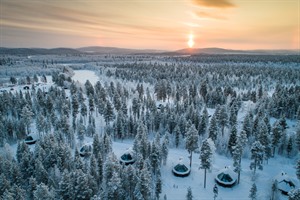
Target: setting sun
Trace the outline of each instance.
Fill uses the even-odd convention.
[[[190,34],[189,37],[188,44],[189,48],[191,48],[195,45],[194,44],[193,34]]]

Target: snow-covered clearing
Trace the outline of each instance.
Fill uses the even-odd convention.
[[[81,83],[82,84],[84,84],[88,79],[92,85],[95,85],[98,80],[99,82],[99,77],[95,74],[96,73],[90,70],[74,70],[74,74],[75,73],[73,77],[72,78],[75,82],[77,81]]]

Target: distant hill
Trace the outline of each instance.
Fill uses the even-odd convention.
[[[93,46],[89,46],[91,47],[87,47],[77,48],[77,50],[85,53],[102,54],[152,54],[166,52],[161,50],[147,49],[131,49],[123,48],[111,47]]]
[[[39,48],[8,48],[0,47],[0,55],[10,54],[11,55],[51,55],[61,55],[65,54],[74,55],[82,54],[83,53],[74,49],[68,48],[55,48],[51,49]]]
[[[297,50],[236,50],[217,48],[185,48],[187,49],[183,49],[171,52],[166,52],[166,54],[175,55],[187,55],[206,54],[244,54],[263,55],[292,55],[299,54],[299,51]]]
[[[182,49],[175,51],[168,51],[149,49],[132,49],[112,47],[91,46],[89,47],[84,47],[75,49],[69,48],[54,48],[50,49],[42,48],[10,48],[0,47],[0,55],[10,54],[11,55],[26,55],[24,56],[31,55],[68,55],[91,54],[105,54],[126,55],[149,54],[171,56],[191,55],[204,54],[232,54],[267,55],[298,55],[300,50],[236,50],[217,48],[190,48]]]

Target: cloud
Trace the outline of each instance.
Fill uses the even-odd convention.
[[[220,15],[215,13],[212,13],[201,11],[197,12],[196,11],[196,15],[201,18],[205,18],[220,19],[226,19],[226,17]]]
[[[235,5],[231,2],[229,1],[231,0],[193,0],[193,2],[197,5],[208,7],[226,8],[230,7],[234,7]]]

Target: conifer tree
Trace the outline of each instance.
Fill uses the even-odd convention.
[[[231,131],[228,143],[228,149],[232,157],[234,149],[234,148],[237,144],[237,130],[235,125],[231,127]]]
[[[163,141],[161,149],[161,153],[163,164],[164,165],[166,165],[166,163],[168,155],[168,146],[169,142],[167,137],[165,136]]]
[[[299,180],[300,180],[300,158],[297,162],[296,167],[296,175]]]
[[[249,198],[252,200],[256,200],[257,198],[257,187],[255,183],[253,183],[251,188],[250,191]]]
[[[245,131],[241,131],[241,132],[237,137],[237,143],[233,148],[233,155],[232,153],[233,160],[233,165],[235,168],[235,170],[234,171],[238,173],[238,183],[237,181],[238,185],[240,181],[240,173],[242,168],[241,167],[241,162],[244,148],[247,142],[247,135]]]
[[[264,155],[264,147],[259,141],[255,141],[257,142],[254,142],[251,148],[251,160],[254,160],[250,163],[250,167],[251,171],[253,168],[254,172],[254,176],[257,168],[261,170],[263,169],[262,163]]]
[[[200,168],[204,169],[205,174],[204,175],[204,188],[206,188],[206,173],[207,169],[209,169],[211,167],[212,163],[211,164],[212,151],[210,145],[208,141],[208,139],[207,139],[203,141],[202,144],[200,151],[200,156],[201,164]]]
[[[107,101],[106,104],[106,106],[104,112],[104,116],[106,124],[108,125],[110,121],[112,121],[114,118],[113,108],[111,103],[109,102],[111,101]]]
[[[275,152],[276,146],[277,148],[280,141],[281,136],[283,132],[282,128],[278,122],[275,122],[272,129],[272,139],[273,153],[273,157],[275,154]]]
[[[288,193],[289,198],[287,199],[289,200],[299,200],[300,198],[300,188],[292,190]]]
[[[42,200],[40,199],[47,200],[53,200],[55,199],[53,193],[50,191],[49,190],[48,186],[43,183],[42,183],[38,185],[37,184],[37,188],[34,193],[34,200]]]
[[[157,173],[156,175],[155,190],[155,195],[157,200],[159,200],[159,195],[161,194],[162,190],[162,182],[160,173]]]
[[[26,131],[28,135],[30,132],[29,128],[31,124],[32,118],[34,115],[34,114],[30,108],[28,104],[24,106],[21,112],[21,114],[20,114],[26,125]]]
[[[195,151],[198,147],[198,133],[194,125],[192,125],[189,129],[187,133],[186,140],[186,148],[190,154],[190,167],[191,169],[192,159],[192,155],[193,151]]]
[[[292,136],[290,136],[288,141],[287,148],[287,156],[290,157],[290,155],[293,149],[293,141]]]
[[[228,117],[226,109],[227,108],[223,105],[224,106],[221,106],[219,111],[217,115],[218,121],[219,125],[220,124],[222,136],[224,136],[224,129],[225,127],[228,123]]]
[[[178,147],[180,140],[180,129],[178,125],[176,125],[174,130],[175,134],[175,143],[176,149]]]
[[[299,121],[297,125],[296,136],[296,140],[295,138],[296,141],[297,149],[300,153],[300,122]]]
[[[208,133],[208,137],[212,139],[213,142],[216,142],[217,136],[218,134],[217,121],[215,113],[212,117],[212,119],[211,119],[209,128]]]
[[[187,190],[186,200],[193,200],[193,197],[191,187],[188,187]]]

